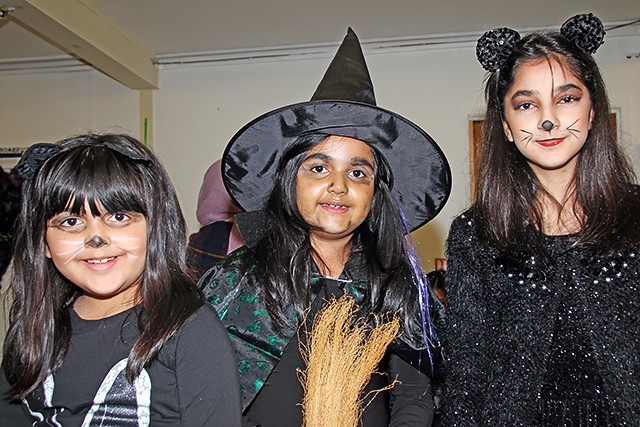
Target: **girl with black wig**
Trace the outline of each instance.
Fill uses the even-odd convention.
[[[450,170],[440,148],[422,129],[401,116],[377,107],[362,51],[354,33],[350,29],[312,100],[274,110],[252,121],[235,135],[223,155],[223,177],[229,193],[246,212],[235,216],[245,244],[204,275],[200,283],[208,300],[218,311],[235,347],[243,399],[244,424],[251,426],[303,426],[303,389],[297,377],[306,368],[299,346],[304,347],[313,317],[334,296],[349,295],[355,300],[359,313],[371,321],[374,315],[399,314],[401,329],[367,385],[361,426],[431,425],[434,409],[431,382],[437,357],[438,338],[431,320],[443,307],[429,292],[424,272],[419,268],[408,234],[434,217],[444,205],[450,190]],[[367,395],[371,390],[381,390],[393,383],[392,389]],[[327,412],[340,410],[332,406]]]
[[[448,240],[447,303],[447,366],[443,424],[447,426],[596,426],[637,425],[640,408],[640,337],[637,326],[640,321],[639,277],[640,269],[640,197],[631,168],[621,152],[609,119],[610,111],[604,84],[593,54],[603,42],[604,30],[599,18],[589,14],[572,17],[558,32],[530,34],[521,39],[517,32],[506,27],[487,32],[478,42],[476,55],[489,74],[485,91],[487,107],[473,206],[453,222]]]
[[[187,272],[185,262],[186,229],[176,195],[167,173],[149,149],[132,137],[117,134],[91,135],[73,137],[54,144],[35,144],[26,151],[16,168],[24,178],[22,208],[17,227],[11,287],[13,300],[4,348],[0,420],[3,425],[148,425],[240,425],[239,387],[229,340],[215,312],[207,305]]]

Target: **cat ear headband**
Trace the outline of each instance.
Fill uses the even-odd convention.
[[[33,178],[44,162],[54,155],[61,151],[61,147],[57,145],[48,143],[37,143],[30,146],[22,155],[20,160],[15,168],[21,177],[29,180]]]
[[[499,70],[514,50],[521,38],[518,32],[509,28],[497,28],[484,33],[478,41],[476,47],[476,57],[485,70],[492,72]],[[576,15],[565,22],[559,31],[562,35],[586,53],[593,54],[604,42],[605,29],[599,18],[590,13]]]
[[[37,143],[32,145],[24,152],[15,168],[20,176],[25,179],[30,180],[33,178],[41,167],[47,160],[63,150],[63,147],[57,144],[45,143]],[[151,166],[153,162],[152,158],[145,157],[127,147],[118,144],[111,141],[103,141],[95,146],[101,145],[114,151],[126,157],[135,162],[144,164],[146,166]]]

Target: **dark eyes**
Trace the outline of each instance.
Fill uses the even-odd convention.
[[[516,106],[516,109],[525,110],[527,110],[533,108],[533,104],[528,102],[524,102],[526,103],[518,104],[520,105]]]
[[[324,166],[318,165],[317,166],[313,166],[310,170],[313,172],[317,173],[321,173],[327,170],[326,169]]]
[[[109,217],[109,220],[112,220],[116,222],[123,222],[128,220],[129,218],[130,220],[130,216],[124,213],[115,213]]]
[[[575,101],[579,101],[581,99],[580,97],[570,96],[566,96],[562,98],[561,97],[560,103],[570,103]]]
[[[302,171],[306,170],[310,173],[318,176],[319,177],[323,177],[326,175],[331,173],[330,167],[320,164],[315,165],[307,167],[309,168],[301,167]],[[347,170],[346,172],[351,179],[358,180],[366,179],[372,176],[372,173],[370,173],[365,169],[356,169],[360,166],[353,165],[354,169]]]
[[[72,216],[66,217],[62,216],[57,220],[54,219],[51,223],[52,225],[56,225],[61,228],[78,230],[84,227],[84,223],[83,219],[78,217]],[[116,213],[112,214],[111,213],[107,214],[103,217],[107,223],[111,223],[113,226],[117,226],[126,225],[133,217],[132,215],[121,212]]]
[[[560,104],[567,104],[580,101],[582,97],[579,97],[571,95],[566,95],[568,96],[561,97],[558,102]],[[535,107],[535,104],[531,102],[523,102],[515,106],[515,109],[520,110],[527,110],[531,109]]]
[[[60,222],[60,225],[64,227],[73,227],[79,224],[81,221],[77,218],[71,217],[73,218],[68,218]]]

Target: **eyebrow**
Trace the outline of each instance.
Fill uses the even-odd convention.
[[[557,87],[555,91],[558,92],[564,92],[568,90],[575,89],[581,92],[582,92],[582,89],[578,86],[572,83],[568,83],[568,84],[561,86]]]
[[[305,162],[309,160],[319,159],[326,162],[327,160],[328,162],[331,158],[332,157],[323,153],[316,153],[309,155],[302,161]]]
[[[512,95],[510,99],[512,100],[521,97],[533,96],[538,94],[540,92],[533,90],[519,90]],[[582,93],[582,89],[578,86],[572,83],[570,83],[557,87],[554,89],[554,93],[561,93],[570,90],[574,89],[578,90]]]
[[[372,164],[368,159],[361,157],[358,157],[351,159],[350,163],[354,166],[362,166],[370,168],[371,170],[375,170],[374,166]]]
[[[350,159],[349,163],[353,166],[359,166],[368,167],[372,170],[375,170],[373,164],[367,159],[363,157],[355,157]],[[322,153],[315,153],[310,155],[304,159],[303,163],[312,160],[318,159],[327,162],[331,161],[332,156]]]

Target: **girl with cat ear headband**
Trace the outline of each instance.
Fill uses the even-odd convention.
[[[472,207],[453,221],[447,243],[447,367],[443,414],[443,426],[495,425],[588,426],[636,424],[640,401],[640,358],[640,337],[636,325],[640,320],[640,303],[637,297],[640,268],[640,195],[631,166],[622,154],[609,120],[609,105],[603,80],[592,54],[602,45],[605,32],[601,21],[590,13],[569,18],[558,32],[535,33],[522,37],[509,27],[489,31],[479,39],[476,51],[480,64],[489,72],[485,88],[487,108]]]
[[[21,209],[16,226],[11,283],[11,320],[4,343],[0,387],[0,424],[14,426],[35,425],[136,425],[241,426],[240,392],[231,343],[217,315],[205,302],[185,264],[186,226],[171,179],[154,154],[135,138],[121,134],[85,134],[54,143],[36,143],[26,150],[15,169],[23,179]]]

